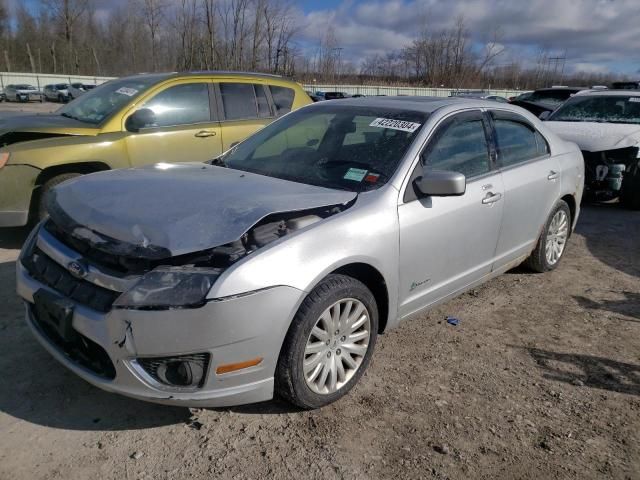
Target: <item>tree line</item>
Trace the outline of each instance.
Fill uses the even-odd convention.
[[[612,74],[565,73],[565,64],[545,50],[541,50],[534,62],[517,60],[503,47],[499,28],[480,47],[474,42],[463,18],[459,17],[452,28],[439,28],[424,22],[424,29],[407,45],[400,45],[388,53],[372,55],[355,62],[344,50],[329,20],[324,34],[315,46],[301,40],[300,16],[294,0],[131,0],[110,9],[107,14],[92,0],[42,0],[29,6],[23,1],[10,11],[4,0],[0,0],[0,70],[71,75],[118,76],[140,72],[202,70],[236,70],[266,72],[293,77],[302,82],[410,85],[433,87],[530,89],[559,83],[577,85],[607,84],[620,77]]]

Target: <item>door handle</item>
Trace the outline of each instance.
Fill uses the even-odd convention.
[[[198,138],[205,138],[209,137],[216,136],[216,132],[215,131],[211,131],[203,130],[195,134],[194,136]]]
[[[482,204],[492,204],[499,201],[502,197],[502,193],[493,193],[489,192],[482,200]]]
[[[559,178],[560,174],[558,172],[551,170],[549,173],[549,175],[547,177],[548,180],[554,180],[558,178]]]

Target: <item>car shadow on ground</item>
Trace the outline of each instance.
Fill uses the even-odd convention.
[[[25,227],[0,227],[0,249],[20,249],[25,241],[33,226],[29,226]]]
[[[550,380],[563,382],[578,386],[583,386],[640,396],[640,366],[616,361],[605,358],[587,355],[562,353],[534,348],[525,348],[543,372],[543,377]]]
[[[640,250],[640,212],[624,209],[620,204],[583,204],[581,207],[584,213],[588,212],[588,216],[581,214],[575,233],[585,238],[587,248],[592,255],[605,264],[629,275],[640,278],[640,262],[631,260],[635,257],[632,253]]]
[[[628,291],[624,291],[619,293],[625,297],[619,300],[607,300],[595,301],[583,296],[573,296],[580,306],[586,309],[606,311],[616,314],[633,318],[619,318],[621,320],[640,323],[640,293]]]

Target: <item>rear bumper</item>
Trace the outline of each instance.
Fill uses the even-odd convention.
[[[197,407],[218,407],[252,403],[271,399],[273,395],[275,369],[283,339],[304,292],[291,287],[276,287],[233,298],[211,301],[201,308],[152,311],[114,309],[107,313],[98,312],[78,304],[74,306],[72,324],[74,330],[103,349],[112,363],[115,374],[108,378],[76,361],[39,323],[33,305],[33,294],[40,289],[51,290],[31,277],[19,261],[17,267],[17,279],[18,293],[25,301],[27,323],[36,338],[50,354],[66,367],[90,383],[104,390],[143,400],[166,404]],[[159,382],[146,372],[135,359],[150,357],[164,357],[208,352],[210,358],[202,387],[188,389],[168,386]],[[216,367],[222,364],[238,363],[259,357],[263,359],[258,365],[222,375],[216,374]]]
[[[41,170],[37,168],[26,165],[7,165],[0,170],[0,227],[12,227],[23,226],[27,224],[28,220],[32,195],[35,185],[36,180]]]

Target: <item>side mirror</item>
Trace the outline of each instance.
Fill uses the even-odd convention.
[[[432,170],[424,167],[422,176],[417,178],[413,183],[419,193],[423,196],[459,196],[464,194],[466,190],[466,178],[462,173],[449,171]]]
[[[127,119],[125,123],[125,127],[127,131],[133,132],[137,132],[141,129],[146,127],[153,126],[156,122],[156,118],[155,114],[152,109],[147,108],[143,108],[136,111],[131,115]]]
[[[550,117],[551,113],[550,111],[544,111],[540,113],[538,118],[543,121],[547,120]]]

